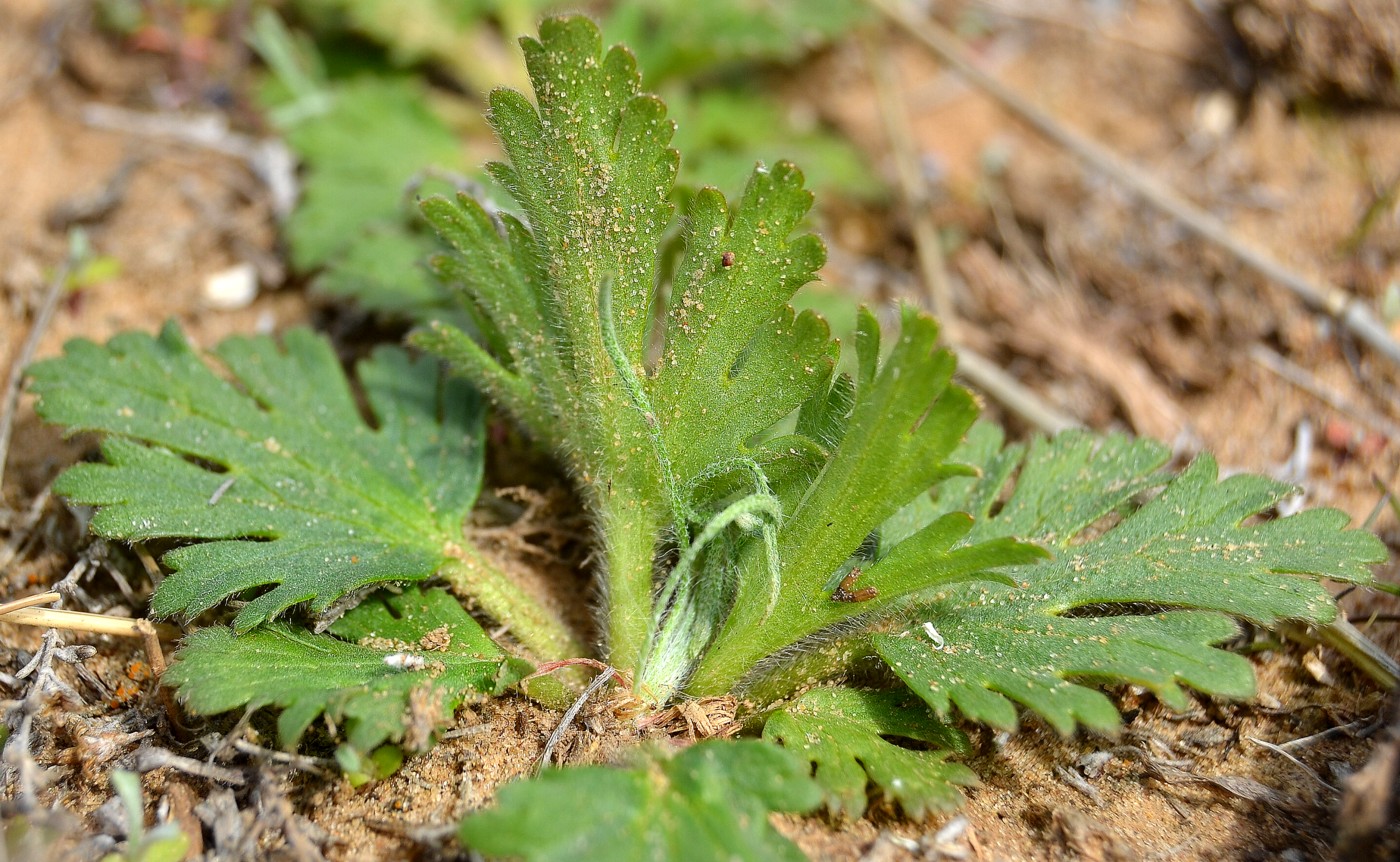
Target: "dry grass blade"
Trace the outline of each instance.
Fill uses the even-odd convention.
[[[62,599],[61,593],[50,591],[17,599],[0,605],[0,617],[16,611],[58,601]]]
[[[1314,630],[1304,624],[1285,622],[1278,627],[1280,632],[1291,639],[1309,645],[1320,641],[1340,653],[1384,688],[1395,689],[1400,683],[1400,664],[1345,618],[1338,618],[1327,627]]]
[[[540,759],[539,772],[549,766],[555,748],[582,708],[588,700],[618,674],[615,668],[608,666],[589,684],[564,714],[558,725],[549,738]]]
[[[149,772],[157,769],[168,768],[230,786],[243,786],[247,779],[241,771],[206,763],[176,754],[166,749],[157,747],[144,747],[136,754],[136,766],[139,772]]]
[[[1252,736],[1245,736],[1244,738],[1255,744],[1274,752],[1284,757],[1324,788],[1334,793],[1339,793],[1338,789],[1323,779],[1312,769],[1295,756],[1281,746],[1260,739]]]
[[[168,667],[160,640],[174,640],[180,636],[180,631],[172,625],[154,623],[145,619],[130,619],[90,613],[24,606],[25,602],[32,602],[57,593],[48,593],[11,603],[0,610],[0,619],[10,623],[123,637],[141,638],[152,673],[158,681]],[[178,722],[179,713],[167,689],[161,689],[161,698],[172,720]]]
[[[1152,777],[1168,784],[1195,784],[1209,786],[1235,797],[1277,807],[1289,807],[1294,803],[1278,791],[1254,779],[1242,776],[1220,776],[1200,775],[1154,757],[1142,749],[1134,746],[1121,746],[1113,750],[1115,754],[1134,757],[1144,764]]]

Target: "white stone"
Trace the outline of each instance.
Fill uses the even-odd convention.
[[[232,310],[247,307],[257,295],[258,287],[256,270],[252,263],[244,262],[211,275],[205,281],[203,288],[203,297],[208,305],[221,310]]]

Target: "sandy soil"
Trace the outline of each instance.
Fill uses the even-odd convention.
[[[1183,458],[1207,448],[1229,469],[1285,471],[1306,423],[1315,433],[1298,460],[1308,501],[1367,518],[1400,469],[1397,371],[1293,298],[1036,137],[938,66],[916,43],[887,33],[881,47],[895,57],[915,139],[935,184],[933,205],[948,248],[962,338],[1066,413],[1097,429],[1122,428],[1175,442]],[[1239,28],[1223,30],[1182,3],[1146,0],[1117,15],[1112,4],[997,2],[959,4],[954,20],[985,66],[1067,124],[1110,145],[1290,264],[1379,308],[1400,286],[1400,124],[1392,87],[1369,92],[1349,65],[1343,82],[1325,80],[1327,45],[1348,44],[1311,35],[1291,54],[1256,16],[1311,4],[1231,3]],[[274,331],[303,322],[365,322],[283,283],[271,198],[245,161],[209,149],[92,125],[91,104],[188,119],[220,85],[237,94],[238,58],[214,45],[198,76],[168,54],[141,54],[96,35],[78,9],[31,0],[2,0],[0,25],[0,373],[8,374],[65,249],[66,226],[82,222],[97,253],[119,262],[119,273],[65,296],[35,355],[52,356],[69,337],[103,339],[124,328],[152,330],[172,316],[203,346],[233,332]],[[816,859],[1145,860],[1334,859],[1341,780],[1368,762],[1383,736],[1384,693],[1331,652],[1256,635],[1260,695],[1248,704],[1202,701],[1181,716],[1132,691],[1116,692],[1129,719],[1120,738],[1061,737],[1032,721],[1009,741],[973,728],[982,786],[971,791],[963,820],[907,821],[881,803],[859,823],[786,817],[778,825]],[[165,765],[143,775],[151,817],[173,817],[215,858],[448,859],[459,853],[449,826],[534,764],[558,716],[516,697],[463,708],[454,736],[382,783],[355,790],[312,757],[292,762],[223,742],[271,740],[266,721],[172,724],[130,641],[65,635],[98,650],[81,668],[59,668],[78,699],[52,705],[34,720],[34,747],[55,857],[93,858],[114,827],[107,776],[153,744],[202,761],[216,748],[218,772],[200,776]],[[0,561],[6,598],[30,593],[76,571],[85,610],[139,616],[152,576],[140,554],[87,539],[81,517],[46,492],[60,470],[93,451],[90,439],[63,440],[20,400],[0,494]],[[825,280],[878,300],[912,295],[913,246],[905,214],[829,203],[819,217],[834,253]],[[884,130],[860,43],[837,46],[792,75],[791,93],[850,134],[893,179]],[[564,739],[571,762],[605,761],[636,733],[600,707]],[[215,308],[203,292],[208,276],[242,261],[259,267],[264,288],[246,308]],[[1400,652],[1393,605],[1361,591],[1344,600],[1350,616],[1393,656]],[[0,670],[12,675],[39,646],[41,632],[0,624]],[[1400,522],[1385,508],[1373,526],[1391,546],[1400,542]],[[1367,44],[1400,57],[1379,12]],[[240,134],[259,135],[254,118],[237,104],[225,114]],[[1347,21],[1299,22],[1297,32],[1332,33]],[[1267,746],[1325,733],[1284,756]],[[21,810],[11,782],[0,805],[7,817]],[[1377,858],[1400,850],[1393,827]]]

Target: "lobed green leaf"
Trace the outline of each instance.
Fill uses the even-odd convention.
[[[79,503],[98,506],[92,529],[103,536],[133,541],[160,538],[214,540],[173,550],[164,560],[175,572],[158,587],[152,606],[156,615],[196,615],[233,596],[271,585],[241,609],[233,626],[242,633],[303,601],[319,614],[347,595],[375,584],[422,580],[464,553],[462,527],[480,489],[483,404],[468,384],[443,379],[435,361],[410,359],[403,351],[383,347],[359,367],[364,393],[377,428],[366,423],[334,352],[323,338],[298,329],[285,334],[282,348],[269,338],[230,338],[215,351],[228,377],[209,366],[172,323],[156,338],[138,333],[121,334],[104,347],[85,341],[70,342],[62,358],[36,364],[29,370],[41,417],[76,431],[103,431],[105,463],[79,464],[60,477],[55,490]]]
[[[966,753],[970,746],[964,734],[936,719],[907,692],[881,692],[839,688],[816,688],[799,699],[767,719],[762,736],[808,759],[814,766],[814,777],[823,790],[828,810],[838,817],[858,819],[867,807],[867,785],[873,783],[911,817],[920,818],[927,812],[955,809],[964,801],[958,787],[975,785],[978,777],[967,767],[945,760],[952,753]],[[925,743],[933,748],[926,750],[903,747],[888,740],[888,736]]]
[[[778,747],[758,741],[707,741],[692,746],[671,758],[648,753],[635,768],[584,767],[546,771],[537,777],[506,786],[499,792],[496,808],[467,816],[459,830],[462,845],[491,856],[510,856],[541,862],[587,859],[602,862],[646,862],[659,859],[731,860],[802,860],[803,854],[768,823],[769,812],[807,812],[821,803],[821,791],[809,776],[805,761]]]
[[[958,581],[996,579],[996,568],[1037,560],[1044,553],[1006,534],[972,542],[970,517],[955,512],[922,527],[883,559],[857,573],[852,563],[871,535],[910,501],[938,482],[973,470],[950,457],[976,415],[976,405],[968,391],[952,384],[953,355],[937,346],[937,325],[929,318],[907,309],[898,340],[883,363],[879,358],[879,328],[873,316],[863,310],[857,340],[860,363],[852,395],[844,377],[838,377],[829,393],[818,393],[799,416],[798,427],[831,438],[830,454],[816,476],[779,491],[790,513],[777,534],[782,571],[777,603],[770,617],[763,591],[768,583],[754,571],[764,561],[751,554],[739,576],[739,592],[724,626],[687,687],[691,694],[701,696],[724,693],[761,660],[811,635],[860,615],[875,620],[892,614],[912,596]],[[861,601],[838,600],[833,593],[846,574],[856,576],[855,588],[874,591]],[[852,405],[847,415],[838,411],[847,401]]]
[[[824,321],[812,314],[797,315],[786,305],[798,288],[813,279],[826,258],[822,242],[810,234],[791,237],[811,205],[811,194],[804,189],[802,174],[786,162],[755,171],[738,206],[731,214],[721,192],[705,188],[695,198],[688,213],[685,256],[679,266],[668,303],[662,355],[647,387],[678,481],[686,485],[716,460],[749,453],[745,444],[825,389],[838,352]]]
[[[615,4],[606,27],[619,40],[636,46],[649,72],[660,77],[688,77],[723,66],[746,62],[792,62],[822,44],[834,41],[870,19],[870,9],[847,0],[807,0],[803,4],[755,3],[744,0],[717,0],[701,4],[667,0],[660,2]]]
[[[175,688],[182,703],[195,714],[210,715],[240,708],[278,707],[278,740],[285,749],[294,749],[312,722],[322,714],[332,726],[342,727],[346,746],[365,755],[386,742],[404,743],[410,750],[425,750],[431,743],[431,731],[451,723],[455,709],[467,694],[497,695],[523,677],[529,666],[504,654],[452,596],[442,589],[410,589],[398,595],[378,595],[350,611],[331,627],[331,633],[318,635],[294,626],[274,622],[242,636],[223,626],[205,627],[185,639],[163,681]]]
[[[603,53],[599,31],[587,18],[547,18],[541,23],[539,39],[521,40],[538,107],[514,90],[495,90],[490,97],[490,118],[511,161],[490,165],[491,172],[521,205],[556,288],[547,298],[559,304],[553,323],[563,326],[577,345],[598,339],[596,293],[605,276],[614,276],[618,339],[629,356],[640,356],[656,277],[656,251],[674,209],[669,200],[679,155],[667,146],[674,130],[659,99],[640,92],[640,79],[631,52],[617,46]]]
[[[999,432],[984,426],[975,431],[959,455],[983,468],[981,477],[944,483],[933,507],[971,511],[979,520],[970,538],[1016,535],[1036,540],[1054,550],[1055,558],[1005,570],[1016,586],[985,584],[952,586],[909,611],[904,632],[874,636],[875,649],[910,688],[943,715],[954,705],[968,717],[1004,728],[1015,727],[1018,703],[1067,734],[1079,723],[1103,731],[1115,731],[1121,719],[1109,699],[1086,683],[1129,682],[1147,687],[1171,707],[1186,708],[1184,685],[1215,696],[1246,697],[1253,693],[1253,674],[1245,659],[1214,647],[1236,634],[1231,616],[1266,624],[1289,618],[1323,625],[1335,616],[1335,603],[1319,579],[1365,584],[1371,579],[1368,565],[1385,559],[1384,549],[1370,533],[1345,529],[1347,516],[1333,510],[1314,510],[1287,518],[1259,519],[1292,491],[1286,485],[1258,476],[1239,475],[1220,481],[1214,460],[1204,454],[1175,478],[1155,471],[1166,457],[1160,444],[1111,436],[1100,441],[1077,431],[1003,451]],[[1010,475],[1018,465],[1021,473],[1003,506],[994,508]],[[1161,485],[1161,493],[1143,502],[1140,493]]]
[[[430,234],[415,228],[404,190],[415,174],[429,169],[456,170],[462,165],[457,137],[429,105],[421,87],[408,79],[363,77],[336,85],[327,91],[328,109],[301,119],[286,130],[287,142],[306,167],[300,199],[285,228],[293,267],[302,271],[327,270],[316,286],[338,295],[351,296],[372,309],[416,316],[435,314],[461,319],[452,297],[433,281],[420,262],[436,246]]]

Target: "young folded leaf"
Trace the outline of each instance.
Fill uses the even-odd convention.
[[[62,357],[29,368],[40,416],[76,431],[105,431],[104,463],[79,464],[60,477],[55,490],[78,503],[99,507],[91,526],[100,535],[129,541],[161,538],[211,540],[175,549],[163,559],[175,572],[161,583],[151,602],[155,615],[193,617],[227,599],[266,587],[238,611],[233,629],[243,633],[304,601],[319,615],[356,592],[384,583],[418,581],[440,573],[498,619],[508,619],[521,642],[547,657],[579,649],[557,617],[481,557],[464,537],[463,526],[481,487],[484,406],[469,384],[444,379],[436,363],[382,347],[358,371],[375,426],[368,424],[327,340],[302,329],[288,332],[279,345],[267,337],[228,339],[213,354],[228,375],[217,372],[170,323],[157,338],[135,332],[117,336],[107,346],[71,341]]]
[[[931,319],[906,309],[900,335],[887,360],[879,362],[879,329],[872,315],[862,311],[856,339],[859,367],[852,408],[836,437],[834,450],[818,474],[792,495],[791,512],[777,535],[783,576],[776,610],[765,619],[760,577],[740,569],[739,596],[719,636],[690,681],[687,691],[702,696],[727,692],[761,660],[805,638],[859,616],[877,620],[926,590],[961,581],[997,579],[996,568],[1043,558],[1044,551],[1008,536],[995,536],[984,542],[971,541],[972,519],[955,511],[922,527],[882,559],[852,562],[868,538],[908,502],[939,481],[970,471],[949,457],[976,416],[976,406],[968,392],[950,383],[954,362],[949,351],[936,349],[937,328]],[[849,587],[874,590],[863,598],[855,591],[845,600],[836,592],[850,575],[857,576]],[[751,570],[760,564],[752,553],[745,562]]]

